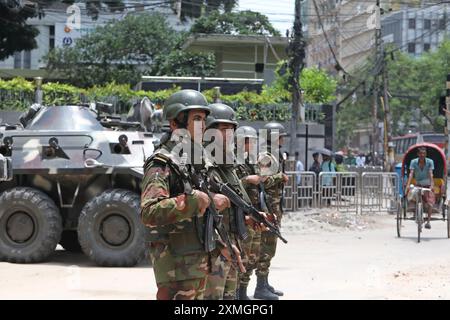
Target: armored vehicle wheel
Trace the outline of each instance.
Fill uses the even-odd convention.
[[[119,189],[115,189],[106,191],[89,201],[84,207],[79,218],[78,231],[78,237],[83,252],[99,265],[113,267],[130,267],[135,265],[144,257],[145,251],[145,238],[146,230],[140,219],[140,197],[135,193],[127,190]]]
[[[82,252],[81,247],[78,241],[78,238],[77,231],[73,230],[66,230],[62,232],[60,243],[60,244],[65,250],[71,252],[78,253]]]
[[[50,197],[38,190],[26,187],[18,187],[6,191],[0,195],[0,255],[1,259],[9,262],[24,263],[41,262],[48,258],[50,254],[54,251],[60,239],[62,231],[62,219],[57,207]]]

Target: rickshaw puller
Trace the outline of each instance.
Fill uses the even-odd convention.
[[[426,147],[422,147],[418,149],[418,158],[412,160],[410,164],[410,173],[406,187],[406,194],[408,194],[413,177],[416,182],[415,186],[424,188],[428,188],[434,191],[434,182],[433,178],[434,162],[432,159],[426,157]],[[427,222],[424,228],[431,229],[430,221],[432,212],[436,199],[433,191],[426,191],[422,197],[422,201],[428,205],[428,215]]]

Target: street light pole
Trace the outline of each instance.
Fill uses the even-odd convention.
[[[36,87],[35,94],[35,103],[40,104],[42,104],[43,100],[42,82],[43,78],[41,77],[36,77],[34,78]]]

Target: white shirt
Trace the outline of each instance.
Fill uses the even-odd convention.
[[[296,171],[304,171],[304,167],[303,163],[299,160],[297,160],[296,165]],[[297,175],[297,185],[300,185],[301,183],[301,176],[299,175]]]
[[[358,156],[357,158],[356,156],[356,165],[359,167],[363,167],[365,164],[365,157]]]

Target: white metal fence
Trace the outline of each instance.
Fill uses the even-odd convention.
[[[399,197],[398,185],[399,181],[398,177],[395,173],[383,172],[365,172],[361,174],[354,172],[321,172],[318,177],[314,172],[301,172],[291,171],[285,173],[289,176],[289,180],[284,189],[284,196],[283,207],[285,211],[305,211],[315,208],[333,208],[340,211],[360,213],[391,212],[395,212],[397,209]]]

